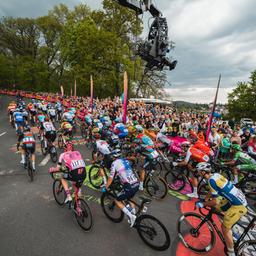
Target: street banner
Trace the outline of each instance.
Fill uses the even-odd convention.
[[[209,136],[211,129],[213,118],[214,113],[215,111],[217,100],[218,94],[220,83],[221,78],[221,74],[220,73],[218,83],[215,96],[213,104],[212,109],[209,120],[208,119],[208,123],[206,135],[206,141],[208,141]]]
[[[127,108],[128,88],[128,80],[127,73],[125,70],[124,77],[124,85],[123,100],[123,115],[122,119],[124,124],[126,124]]]
[[[74,97],[78,96],[77,95],[77,89],[76,80],[75,78],[74,87]]]
[[[90,106],[92,110],[93,108],[93,79],[91,74],[90,79],[90,95],[91,93],[90,100]]]

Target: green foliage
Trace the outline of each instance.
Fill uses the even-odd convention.
[[[256,111],[255,113],[256,105],[256,70],[251,73],[250,80],[249,82],[239,82],[238,81],[237,86],[228,96],[228,103],[229,117],[233,117],[237,120],[238,120],[245,117],[252,118],[255,122],[256,118]]]
[[[145,96],[159,93],[163,88],[165,81],[165,74],[160,72],[144,73],[144,65],[140,58],[135,56],[135,45],[137,37],[142,33],[142,21],[136,16],[135,12],[119,5],[115,0],[103,0],[103,10],[91,10],[87,5],[81,4],[71,10],[63,4],[56,6],[45,16],[36,18],[21,18],[3,17],[0,21],[0,87],[16,84],[17,88],[36,91],[59,91],[59,86],[63,84],[65,92],[69,93],[76,78],[78,95],[89,95],[90,81],[90,75],[93,75],[95,93],[95,97],[104,97],[122,94],[124,70],[128,72],[129,80],[129,88],[131,96],[137,92]]]

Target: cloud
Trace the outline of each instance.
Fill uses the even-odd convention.
[[[169,36],[171,40],[175,41],[177,47],[170,54],[179,61],[176,69],[168,73],[168,82],[173,85],[166,90],[171,90],[173,97],[188,99],[194,102],[200,100],[198,95],[207,95],[215,88],[220,73],[222,74],[221,87],[223,91],[222,96],[224,103],[228,91],[235,86],[238,81],[247,81],[251,71],[256,70],[256,27],[255,0],[189,0],[153,0],[153,2],[168,20],[169,32]],[[35,17],[44,15],[57,4],[63,3],[71,8],[78,4],[83,3],[88,5],[93,9],[101,7],[101,0],[86,0],[82,2],[78,0],[28,0],[24,1],[16,0],[0,1],[0,15],[10,16]],[[148,32],[147,19],[151,15],[144,15],[144,30],[145,36]]]

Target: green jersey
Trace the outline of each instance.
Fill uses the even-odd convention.
[[[237,152],[234,157],[234,160],[240,164],[243,164],[256,165],[256,161],[251,157],[247,154],[243,152],[239,151],[241,152]]]

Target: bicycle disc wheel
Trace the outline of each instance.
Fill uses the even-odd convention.
[[[247,197],[253,200],[256,200],[256,177],[250,177],[252,178],[247,178],[243,180],[242,181],[240,185],[240,187],[242,191],[246,196]]]
[[[40,142],[41,146],[41,151],[44,156],[47,154],[47,148],[45,148],[45,139],[41,140],[41,144]]]
[[[145,188],[148,194],[152,197],[156,199],[163,199],[167,194],[168,190],[166,182],[161,177],[155,176],[149,176],[146,181],[145,184]]]
[[[210,251],[213,247],[215,243],[215,235],[213,227],[210,223],[211,222],[205,222],[202,224],[204,217],[196,213],[189,212],[184,214],[179,218],[177,225],[178,235],[178,236],[181,240],[184,246],[195,252],[200,253],[202,253]],[[199,226],[201,223],[201,227]]]
[[[114,198],[115,200],[114,196],[108,193],[103,193],[101,197],[101,206],[104,213],[107,217],[107,218],[116,223],[118,223],[122,221],[124,217],[124,214],[118,207],[115,203]]]
[[[50,156],[53,163],[56,163],[58,159],[57,151],[55,146],[52,146],[50,149]]]
[[[241,244],[238,248],[237,253],[238,256],[256,256],[256,240],[249,240],[251,241],[246,241]]]
[[[143,215],[142,215],[137,218],[135,226],[139,235],[145,244],[146,244],[154,250],[163,251],[169,248],[170,244],[170,237],[168,232],[164,225],[157,219],[150,215],[145,215],[147,214]]]
[[[100,187],[103,183],[103,178],[100,174],[100,167],[97,165],[92,165],[89,170],[89,181],[90,183],[94,188],[99,189]],[[106,175],[104,170],[102,169],[104,173],[104,175]]]
[[[62,185],[60,180],[56,179],[53,183],[53,194],[56,202],[61,206],[63,206],[66,198],[66,194],[64,189]]]
[[[75,217],[78,224],[83,230],[87,231],[91,230],[91,229],[93,225],[93,221],[91,211],[89,206],[83,199],[79,198],[78,200],[79,204],[78,204],[81,210],[80,212],[75,214]],[[77,209],[76,203],[75,205],[75,209]]]
[[[186,184],[186,180],[187,180],[185,175],[180,173],[179,175],[175,175],[172,170],[168,172],[167,172],[165,176],[165,180],[167,184],[169,189],[176,191],[180,191],[184,188]]]

